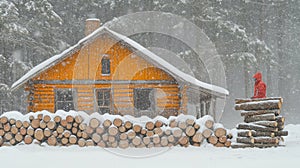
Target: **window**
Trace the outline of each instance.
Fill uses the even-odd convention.
[[[98,107],[99,113],[103,114],[108,113],[110,113],[111,99],[111,89],[97,89],[96,91],[96,95]]]
[[[138,110],[150,110],[154,111],[153,103],[154,101],[153,89],[149,88],[140,88],[138,89],[134,89],[134,107]]]
[[[56,100],[56,110],[62,110],[66,111],[75,110],[74,106],[73,97],[73,93],[74,93],[72,89],[58,89],[60,90],[56,90],[56,98],[55,96]]]
[[[110,73],[110,59],[106,57],[103,57],[101,61],[101,65],[102,65],[101,69],[101,73],[104,75],[109,75]]]

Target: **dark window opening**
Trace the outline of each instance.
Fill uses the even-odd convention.
[[[97,89],[96,91],[96,95],[98,107],[99,113],[103,114],[108,113],[110,113],[111,99],[111,89]]]
[[[104,58],[106,57],[102,58],[101,63],[102,67],[101,68],[101,73],[105,75],[109,75],[110,73],[110,59],[108,58]]]
[[[56,110],[62,110],[66,111],[75,110],[73,99],[73,93],[74,93],[72,89],[58,89],[60,90],[56,90]]]
[[[153,89],[149,88],[140,88],[138,89],[134,89],[134,107],[138,110],[154,110],[153,104],[154,100]]]

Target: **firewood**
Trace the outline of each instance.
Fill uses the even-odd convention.
[[[57,137],[58,137],[58,135],[57,131],[53,131],[52,134],[52,136]]]
[[[187,136],[184,136],[180,137],[178,141],[181,146],[187,147],[189,142],[189,138]]]
[[[195,120],[190,118],[189,117],[186,121],[187,126],[194,126],[195,122]]]
[[[178,123],[178,127],[183,130],[185,130],[187,126],[186,122],[181,121],[181,122]]]
[[[52,135],[52,131],[48,128],[44,129],[44,136],[46,137],[50,137]]]
[[[279,123],[284,123],[285,119],[283,116],[278,116],[274,119]]]
[[[146,136],[147,130],[143,128],[140,133],[140,134],[144,136],[145,134]]]
[[[4,139],[7,141],[11,140],[13,137],[12,133],[10,132],[6,132],[4,136]]]
[[[278,138],[271,138],[261,137],[257,137],[255,138],[254,139],[254,143],[269,144],[278,144],[279,142]]]
[[[147,130],[152,131],[154,129],[155,125],[152,121],[148,121],[145,126],[146,126]]]
[[[155,127],[158,128],[159,128],[163,126],[163,122],[159,120],[158,119],[155,123]]]
[[[119,140],[123,140],[127,139],[127,135],[124,131],[124,133],[121,133],[119,137],[121,139]]]
[[[47,140],[47,144],[51,146],[56,146],[57,142],[57,140],[55,136],[50,136]]]
[[[122,133],[126,132],[126,129],[124,125],[123,125],[119,127],[118,128],[119,132]]]
[[[4,136],[5,132],[3,129],[0,129],[0,137],[3,136]]]
[[[37,117],[37,119],[41,121],[43,118],[43,114],[38,114]]]
[[[204,129],[202,132],[202,134],[205,138],[209,138],[212,134],[212,130],[208,129]]]
[[[113,126],[114,124],[117,128],[118,127],[122,126],[123,122],[122,119],[118,118],[115,118],[113,121]]]
[[[65,127],[67,126],[68,122],[64,119],[63,118],[60,122],[60,126]]]
[[[51,117],[48,115],[44,115],[43,117],[43,121],[47,123],[51,120]]]
[[[153,131],[147,131],[146,136],[151,137],[155,134],[154,133]]]
[[[78,123],[74,122],[72,123],[71,123],[73,127],[78,127],[80,125]]]
[[[277,109],[281,109],[282,103],[278,100],[264,100],[266,101],[250,102],[238,104],[235,105],[235,110],[248,110],[246,111],[255,110],[266,110]]]
[[[169,127],[173,128],[177,127],[178,123],[175,119],[173,121],[172,119],[169,123]]]
[[[215,136],[213,135],[211,136],[207,139],[209,143],[214,145],[217,144],[218,140],[219,139]]]
[[[131,129],[133,124],[129,121],[126,121],[124,124],[124,125],[127,130]]]
[[[30,122],[26,121],[22,121],[24,122],[22,124],[24,128],[28,128],[30,126]]]
[[[105,131],[103,127],[100,127],[96,128],[96,133],[99,133],[97,134],[102,135]]]
[[[0,119],[0,123],[5,124],[8,122],[8,118],[4,116],[3,115]]]
[[[31,122],[31,127],[35,129],[39,128],[40,124],[40,120],[38,119],[33,119]]]
[[[66,129],[71,130],[73,126],[73,124],[71,123],[67,123],[66,128]]]
[[[15,136],[15,139],[18,144],[20,142],[23,141],[23,135],[22,135],[19,133],[18,132]]]
[[[12,125],[10,131],[11,133],[15,135],[16,134],[17,134],[19,130],[18,129],[15,125]]]
[[[69,143],[72,144],[76,144],[77,142],[77,137],[75,135],[71,135],[69,138]]]
[[[201,143],[192,142],[191,145],[193,146],[200,147],[201,145]]]
[[[77,144],[81,147],[84,147],[86,143],[86,140],[82,138],[80,138],[77,143],[79,143]]]
[[[86,132],[82,132],[81,137],[85,139],[88,139],[89,137],[89,136]]]
[[[83,131],[86,129],[87,125],[85,123],[81,123],[79,126],[79,128],[82,132]]]
[[[158,135],[154,135],[152,140],[154,144],[159,144],[161,140],[159,136]]]
[[[288,131],[277,131],[279,132],[275,132],[275,136],[288,136]]]
[[[112,143],[116,141],[116,137],[114,136],[109,135],[108,138],[108,142],[111,142]]]
[[[225,147],[230,147],[231,145],[231,141],[227,141],[224,143]]]
[[[242,129],[253,130],[257,131],[270,132],[277,132],[278,130],[278,128],[267,127],[258,125],[243,123],[239,124],[238,123],[237,129]]]
[[[10,131],[11,127],[10,123],[8,123],[4,124],[3,128],[4,126],[3,130],[6,132]]]
[[[34,141],[33,140],[32,136],[28,135],[27,134],[24,138],[24,143],[26,144],[30,144]]]
[[[250,144],[238,143],[234,143],[236,144],[231,144],[231,147],[234,148],[244,148],[253,147],[264,148],[275,147],[279,145],[275,144]]]
[[[180,138],[182,136],[183,132],[182,130],[178,128],[174,128],[172,131],[173,134],[175,138]]]
[[[100,121],[98,119],[94,118],[92,118],[89,122],[89,126],[94,129],[95,129],[100,126]]]
[[[66,116],[66,121],[69,123],[73,123],[74,121],[74,117],[70,115]]]
[[[273,100],[277,100],[281,102],[282,104],[283,100],[281,97],[269,97],[267,98],[263,98],[249,99],[245,99],[239,98],[235,99],[235,104],[238,104],[250,102],[257,102],[262,101]]]
[[[27,135],[32,136],[34,135],[34,130],[31,126],[27,128]]]
[[[103,133],[105,134],[101,135],[101,137],[104,142],[108,142],[109,136],[107,133]]]
[[[143,137],[143,142],[146,146],[147,145],[151,142],[151,138],[146,136],[147,137]]]
[[[38,128],[39,129],[36,129],[34,134],[34,138],[40,141],[42,141],[44,138],[44,134],[42,129]]]
[[[264,110],[248,111],[241,111],[241,116],[251,116],[256,115],[271,114],[275,114],[273,115],[278,116],[280,114],[280,110],[276,109],[277,110]]]
[[[154,143],[152,142],[150,142],[147,146],[147,148],[153,148],[154,147]]]
[[[167,146],[169,142],[168,143],[168,138],[166,136],[162,136],[164,137],[161,137],[160,143],[162,147],[166,147]]]
[[[197,143],[201,143],[202,142],[204,138],[201,132],[197,132],[192,138],[192,141]]]
[[[41,120],[39,128],[44,129],[47,127],[47,122],[46,124],[43,120],[42,122]]]
[[[31,115],[30,117],[29,115],[29,121],[31,122],[35,117]]]
[[[274,121],[275,119],[275,115],[273,114],[265,114],[263,115],[257,115],[245,117],[244,122],[249,123],[249,122],[264,121]]]
[[[132,141],[133,145],[137,146],[141,144],[142,141],[140,137],[136,136],[136,137],[132,139]]]
[[[3,145],[4,141],[5,140],[1,137],[3,136],[0,136],[0,147]]]
[[[21,120],[17,120],[15,124],[15,125],[17,128],[21,128],[23,126],[23,122]]]
[[[84,120],[82,116],[78,115],[77,116],[76,115],[74,119],[77,124],[81,124],[83,121]]]
[[[192,126],[188,126],[185,130],[185,134],[190,137],[194,136],[196,132],[194,127]]]
[[[63,137],[68,138],[71,136],[71,132],[68,130],[66,130],[62,133]]]
[[[162,129],[163,128],[158,127],[153,130],[154,134],[160,136],[160,137],[164,135],[164,133]]]
[[[248,137],[237,137],[236,142],[237,140],[237,143],[254,144],[255,140],[254,142],[254,138]]]
[[[9,119],[10,126],[11,125],[15,125],[16,121],[16,120],[11,118],[12,119]]]
[[[11,146],[12,144],[12,146],[17,144],[17,142],[15,138],[12,138],[9,142]]]
[[[69,143],[69,139],[64,137],[61,139],[62,146],[63,145],[67,145]]]
[[[224,144],[227,140],[227,136],[223,136],[219,137],[218,142],[219,140],[219,142]]]
[[[109,135],[114,136],[116,136],[119,132],[118,133],[118,128],[115,126],[110,126],[108,129],[108,131]]]
[[[252,132],[249,130],[242,130],[244,131],[239,131],[237,134],[238,137],[251,137],[252,136]]]
[[[76,127],[72,127],[71,131],[72,133],[72,134],[76,135],[78,131],[78,128]]]
[[[76,135],[78,138],[82,138],[82,131],[78,130],[76,134]]]
[[[175,143],[175,137],[173,135],[169,135],[168,138],[168,142],[173,143]]]
[[[107,119],[103,122],[103,126],[106,128],[110,127],[112,124],[112,122],[108,119]]]
[[[279,124],[275,121],[256,121],[258,122],[253,122],[253,124],[260,125],[268,127],[277,127],[278,125]]]
[[[47,122],[47,128],[51,130],[54,130],[56,126],[56,123],[54,121],[51,121]]]
[[[59,116],[55,116],[54,118],[54,122],[59,123],[60,123],[61,119],[61,117]]]
[[[132,139],[136,136],[136,132],[132,130],[129,130],[127,133],[128,139]]]
[[[214,125],[214,121],[209,119],[210,120],[206,120],[205,123],[205,127],[210,128],[208,129],[212,129]]]
[[[227,132],[223,125],[219,123],[215,124],[214,125],[214,133],[217,137],[221,137],[226,135]]]
[[[135,133],[140,133],[142,128],[140,125],[136,124],[134,124],[132,130],[133,128],[133,131],[137,132]]]
[[[64,127],[63,127],[59,125],[56,129],[56,130],[58,134],[62,134],[65,130]]]
[[[20,134],[24,136],[27,134],[27,129],[23,127],[22,126],[19,130]],[[1,133],[0,135],[1,137]]]
[[[106,143],[102,140],[98,143],[97,142],[97,146],[104,148],[106,147]]]
[[[125,149],[129,147],[129,143],[128,140],[127,140],[123,139],[125,140],[120,140],[119,145],[119,146],[121,149]]]
[[[193,126],[196,130],[200,129],[200,125],[195,123]]]
[[[88,140],[86,140],[86,146],[95,146],[95,143],[90,139]]]
[[[172,133],[171,129],[166,129],[164,132],[164,134],[168,136],[172,134]]]

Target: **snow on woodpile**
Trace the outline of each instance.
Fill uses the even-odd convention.
[[[67,112],[60,110],[54,114],[44,110],[36,113],[29,113],[24,115],[16,111],[7,112],[0,116],[0,146],[4,145],[31,144],[31,143],[46,144],[53,146],[67,146],[71,145],[88,146],[98,146],[108,148],[112,148],[145,147],[149,148],[154,147],[161,147],[182,146],[186,147],[190,145],[199,146],[204,143],[208,143],[218,147],[230,147],[232,137],[222,124],[214,123],[212,116],[204,116],[203,118],[197,119],[193,116],[180,114],[179,116],[172,116],[168,118],[158,116],[153,119],[143,116],[138,118],[128,115],[123,116],[106,114],[102,115],[98,113],[93,113],[89,115],[87,113],[74,111]]]

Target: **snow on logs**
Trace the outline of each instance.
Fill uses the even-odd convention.
[[[270,97],[272,98],[252,99],[235,99],[235,110],[241,110],[241,116],[244,117],[244,122],[237,125],[238,132],[237,135],[236,143],[232,144],[232,148],[238,148],[257,147],[262,148],[271,147],[275,147],[279,145],[280,141],[283,140],[282,136],[288,136],[288,131],[283,131],[285,118],[280,115],[281,107],[283,100],[281,97]]]
[[[230,147],[232,137],[223,126],[222,124],[214,123],[212,116],[205,116],[199,119],[192,116],[185,115],[173,116],[167,119],[161,116],[151,119],[146,117],[136,118],[129,116],[110,115],[106,114],[102,115],[95,113],[88,115],[82,112],[69,112],[59,111],[55,114],[45,111],[23,115],[18,112],[9,112],[0,116],[0,146],[6,145],[7,146],[16,145],[20,143],[25,144],[37,143],[38,144],[46,143],[51,146],[62,146],[77,145],[81,147],[88,146],[96,146],[110,148],[114,148],[118,147],[124,149],[130,147],[140,148],[145,147],[149,148],[154,147],[162,147],[181,146],[186,147],[190,145],[199,146],[204,143],[208,143],[218,147]]]

